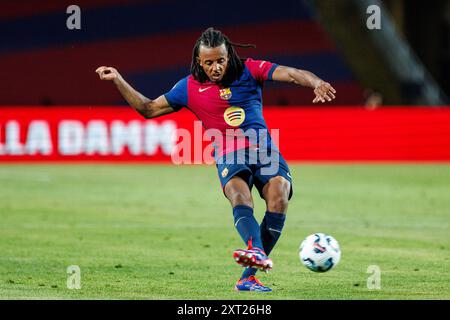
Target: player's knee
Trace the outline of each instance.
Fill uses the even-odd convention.
[[[267,207],[268,211],[274,212],[285,213],[287,210],[289,200],[290,186],[290,182],[284,178],[280,176],[272,178],[269,182],[269,185],[266,191],[267,193],[266,197],[267,201]]]
[[[281,213],[286,213],[288,205],[288,197],[283,195],[279,195],[270,199],[267,203],[267,207],[268,211],[272,212]]]
[[[230,201],[233,207],[237,206],[238,205],[245,205],[251,207],[253,207],[253,203],[251,195],[244,192],[234,192],[230,197]]]

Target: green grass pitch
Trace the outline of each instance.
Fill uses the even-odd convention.
[[[274,269],[270,274],[261,274],[261,281],[275,289],[272,293],[236,293],[233,287],[242,270],[232,259],[232,250],[244,246],[233,225],[230,206],[222,194],[214,166],[86,165],[0,165],[0,299],[450,299],[450,165],[292,165],[291,169],[294,180],[294,196],[290,203],[285,230],[273,253]],[[339,241],[343,255],[338,266],[330,272],[319,274],[307,270],[298,259],[298,247],[305,236],[317,232],[329,233]],[[381,271],[381,289],[372,291],[367,288],[367,267],[377,265]],[[67,289],[67,268],[75,264],[81,269],[81,289]],[[255,214],[260,222],[266,208],[254,190]]]

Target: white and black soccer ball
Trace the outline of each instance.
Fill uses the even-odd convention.
[[[315,272],[325,272],[330,270],[338,264],[341,256],[341,252],[339,244],[332,236],[322,233],[317,233],[307,236],[300,245],[299,254],[301,262],[309,269]]]

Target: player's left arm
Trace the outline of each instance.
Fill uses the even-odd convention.
[[[332,101],[335,97],[336,91],[329,83],[324,81],[311,72],[290,67],[282,66],[277,66],[272,75],[272,80],[276,81],[294,83],[302,86],[312,88],[315,94],[315,98],[313,99],[313,103]]]

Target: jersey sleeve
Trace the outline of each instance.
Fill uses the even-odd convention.
[[[272,75],[274,71],[278,66],[278,64],[272,63],[268,61],[262,60],[254,60],[250,58],[245,61],[245,64],[249,70],[251,74],[257,81],[262,83],[263,82],[267,80],[272,82]]]
[[[168,92],[164,94],[169,104],[175,111],[179,111],[183,107],[187,106],[188,98],[187,81],[187,77],[186,77],[177,82],[172,89]]]

